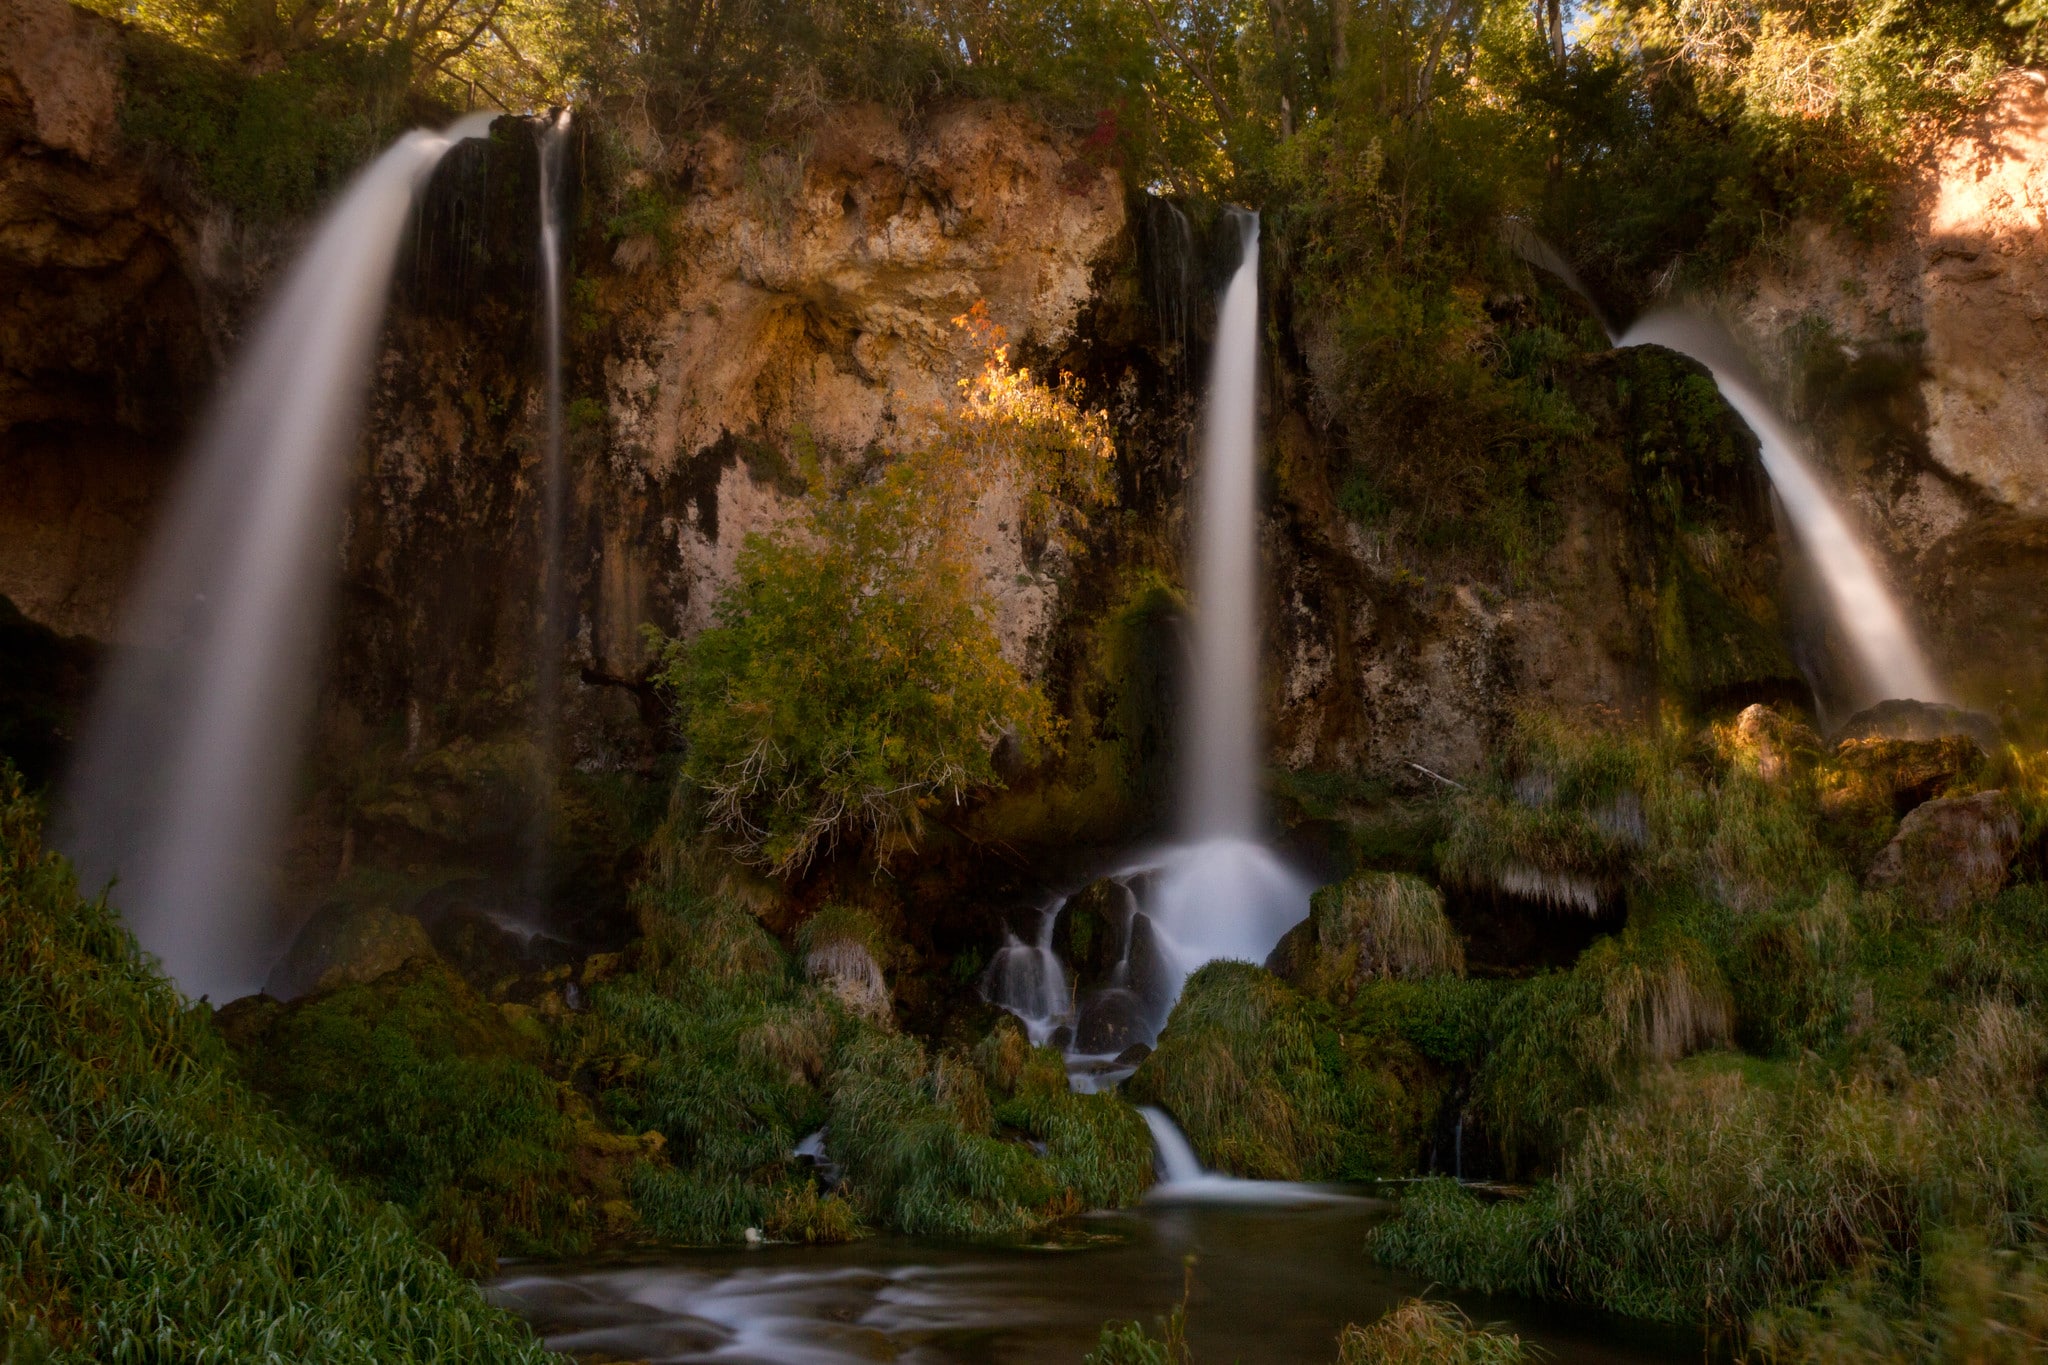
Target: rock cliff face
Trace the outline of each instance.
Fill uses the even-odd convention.
[[[981,301],[1028,365],[1076,370],[1117,425],[1123,510],[1092,531],[1084,564],[1025,540],[1016,507],[998,496],[977,529],[1006,647],[1098,739],[1145,709],[1090,682],[1147,583],[1178,582],[1208,283],[1198,265],[1165,290],[1157,223],[1086,144],[1002,106],[966,104],[906,122],[876,109],[845,109],[790,146],[762,151],[713,132],[673,140],[631,120],[606,130],[627,148],[587,181],[569,314],[568,757],[588,773],[642,764],[653,747],[642,624],[687,632],[704,626],[745,538],[793,514],[809,467],[873,459],[981,358],[955,317]],[[1666,458],[1683,370],[1635,353],[1587,358],[1563,381],[1588,420],[1586,480],[1552,510],[1557,531],[1535,559],[1506,577],[1433,550],[1401,554],[1338,510],[1331,451],[1345,415],[1318,409],[1315,321],[1287,315],[1286,283],[1269,261],[1268,711],[1277,763],[1419,784],[1469,774],[1522,706],[1644,714],[1670,698],[1709,703],[1797,695],[1769,500],[1740,431],[1723,413],[1694,438],[1741,455],[1687,465]],[[1873,247],[1818,234],[1730,302],[1921,605],[1940,656],[1969,678],[1966,700],[1998,700],[2048,644],[2048,373],[2047,104],[2039,80],[2015,78],[1978,124],[1926,168],[1891,240]],[[206,385],[289,240],[237,228],[138,159],[119,138],[119,34],[58,0],[0,0],[0,593],[59,634],[111,638],[121,589]],[[531,254],[530,138],[503,123],[489,152],[450,160],[394,305],[347,522],[342,619],[325,709],[328,758],[345,765],[378,743],[425,755],[460,737],[516,730],[530,711],[538,621],[540,393]],[[1153,652],[1173,650],[1166,590],[1145,607]],[[1146,745],[1171,741],[1154,705]],[[347,839],[318,855],[349,864]]]
[[[2038,668],[2048,649],[2048,492],[2048,202],[2048,75],[2027,71],[2008,77],[1982,111],[1914,171],[1887,234],[1872,245],[1809,225],[1795,232],[1794,246],[1724,301],[1779,386],[1790,411],[1813,429],[1820,453],[1913,598],[1937,659],[1966,703],[2038,715],[2044,701]]]

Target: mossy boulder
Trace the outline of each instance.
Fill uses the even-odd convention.
[[[1873,889],[1894,889],[1918,911],[1941,920],[1998,892],[2020,847],[2023,825],[2017,806],[2003,791],[1987,791],[1964,797],[1934,799],[1920,805],[1904,818],[1896,835],[1877,856],[1866,875],[1866,884]]]
[[[1370,1036],[1342,1032],[1329,1015],[1269,972],[1245,963],[1218,962],[1191,976],[1157,1046],[1126,1085],[1126,1093],[1137,1103],[1159,1105],[1173,1115],[1206,1165],[1235,1174],[1266,1179],[1315,1180],[1406,1174],[1415,1168],[1443,1096],[1444,1078],[1408,1041],[1389,1032]]]
[[[286,1004],[262,996],[233,1003],[216,1017],[248,1080],[316,1141],[334,1165],[406,1211],[423,1233],[463,1269],[487,1274],[501,1252],[576,1255],[633,1231],[625,1187],[630,1168],[659,1146],[604,1132],[582,1096],[541,1069],[547,1037],[503,1007],[489,1004],[443,963],[416,958],[370,982],[349,984]]]
[[[415,918],[378,906],[363,907],[342,905],[323,908],[303,927],[286,954],[272,970],[265,984],[266,993],[284,1000],[320,993],[346,986],[370,983],[414,960],[435,961],[438,953],[425,928]]]
[[[1351,1002],[1363,982],[1378,979],[1420,980],[1442,975],[1459,976],[1465,972],[1464,946],[1445,915],[1442,894],[1420,878],[1400,873],[1364,872],[1314,893],[1309,917],[1286,934],[1267,961],[1268,968],[1303,992],[1339,1004]]]

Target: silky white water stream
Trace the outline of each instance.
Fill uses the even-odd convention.
[[[215,398],[126,604],[117,653],[93,705],[59,811],[57,842],[74,860],[89,890],[115,882],[111,898],[139,939],[187,993],[222,999],[256,989],[276,944],[261,921],[312,688],[312,667],[337,571],[342,493],[400,241],[418,191],[449,147],[487,133],[492,116],[484,113],[439,132],[409,132],[358,174],[324,218],[249,335]]]

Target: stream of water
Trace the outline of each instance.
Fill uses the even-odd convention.
[[[242,347],[206,419],[126,605],[116,653],[90,712],[58,815],[55,841],[74,861],[89,891],[119,879],[111,897],[142,944],[189,995],[225,1000],[257,989],[279,944],[260,921],[301,741],[321,627],[338,569],[342,494],[400,241],[417,194],[446,150],[462,139],[486,135],[493,116],[480,113],[441,132],[411,131],[358,174],[320,223]]]
[[[1194,1258],[1188,1322],[1197,1360],[1275,1365],[1330,1365],[1343,1324],[1368,1322],[1428,1285],[1376,1265],[1365,1250],[1366,1235],[1389,1211],[1381,1201],[1312,1192],[1295,1207],[1155,1200],[1134,1211],[1084,1216],[1057,1241],[1030,1247],[968,1247],[887,1235],[833,1248],[776,1247],[676,1253],[654,1260],[565,1267],[512,1267],[488,1290],[491,1298],[530,1320],[552,1349],[651,1362],[774,1362],[778,1365],[839,1365],[890,1359],[904,1365],[1076,1365],[1111,1318],[1154,1322],[1181,1299],[1188,1256]],[[1606,1365],[1702,1358],[1699,1336],[1596,1315],[1463,1295],[1453,1296],[1477,1322],[1503,1322],[1560,1361]]]

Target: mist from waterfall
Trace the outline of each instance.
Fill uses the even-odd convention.
[[[564,541],[567,489],[564,449],[561,178],[571,113],[565,109],[542,123],[537,135],[539,246],[542,297],[544,422],[542,450],[541,608],[536,645],[535,746],[535,790],[527,876],[528,914],[536,916],[546,897],[560,733],[565,604]]]
[[[140,941],[187,993],[224,999],[258,988],[276,942],[261,920],[300,753],[321,630],[339,568],[342,496],[400,241],[418,192],[444,153],[459,140],[486,135],[493,116],[482,113],[440,132],[409,132],[358,174],[321,222],[244,344],[215,398],[125,607],[116,655],[94,701],[57,818],[56,844],[72,857],[89,891],[114,882],[111,898]]]
[[[1707,367],[1726,401],[1743,418],[1759,441],[1762,461],[1799,544],[1820,580],[1832,617],[1849,647],[1854,672],[1852,707],[1859,708],[1888,698],[1943,702],[1950,699],[1935,678],[1912,631],[1869,554],[1807,462],[1799,437],[1779,416],[1747,373],[1731,340],[1708,318],[1672,307],[1644,315],[1615,341],[1620,347],[1653,344],[1684,354]]]

